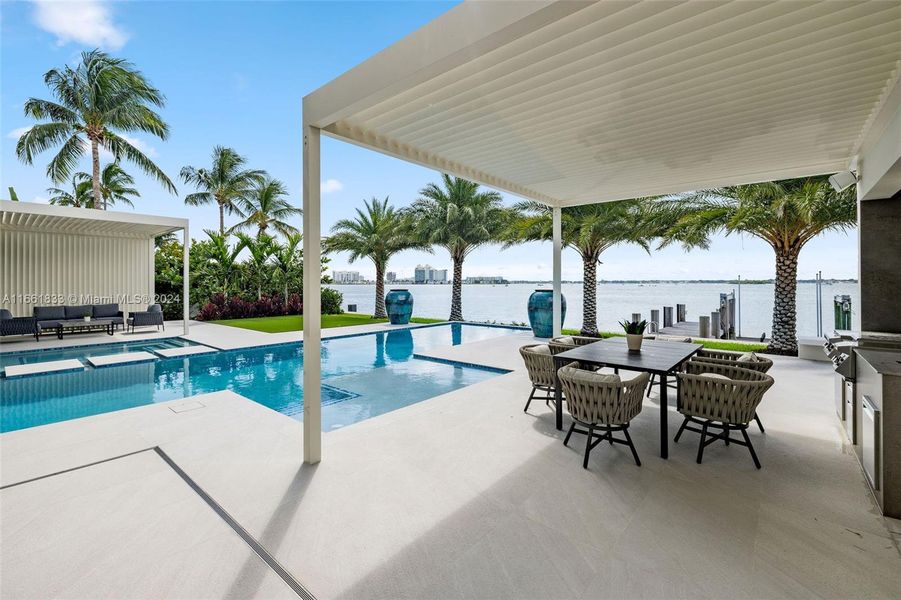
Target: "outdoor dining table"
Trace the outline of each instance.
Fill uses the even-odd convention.
[[[554,356],[555,376],[556,429],[563,430],[563,413],[562,392],[559,378],[556,374],[559,369],[569,363],[575,361],[588,366],[647,372],[658,376],[660,389],[659,399],[660,409],[660,456],[664,459],[668,458],[668,377],[681,369],[683,364],[703,348],[700,344],[665,341],[644,340],[640,351],[629,351],[625,339],[620,336],[601,340],[559,353]]]

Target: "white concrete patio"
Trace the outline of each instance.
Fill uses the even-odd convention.
[[[901,523],[880,517],[853,456],[844,446],[832,407],[832,381],[829,365],[779,357],[771,372],[777,381],[760,409],[768,434],[752,433],[764,467],[757,472],[743,448],[710,446],[703,465],[695,464],[696,437],[673,446],[668,462],[657,457],[656,399],[652,397],[633,425],[633,436],[644,465],[636,468],[623,448],[602,446],[592,453],[589,471],[582,470],[579,446],[565,448],[548,409],[536,402],[529,414],[521,412],[529,386],[515,350],[531,336],[516,334],[473,344],[434,350],[428,355],[518,369],[505,375],[322,435],[329,460],[315,466],[302,464],[302,425],[228,391],[4,434],[0,438],[0,483],[4,486],[158,446],[318,598],[348,598],[848,597],[891,598],[901,595]],[[150,450],[2,490],[0,568],[3,597],[277,597],[294,593]]]

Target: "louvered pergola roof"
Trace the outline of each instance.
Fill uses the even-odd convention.
[[[552,205],[564,206],[849,170],[879,122],[879,115],[890,98],[896,103],[901,49],[901,1],[756,1],[727,2],[603,1],[466,2],[304,98],[304,121],[331,136]]]
[[[42,231],[61,231],[85,235],[123,237],[153,238],[187,228],[189,220],[179,218],[83,208],[59,206],[26,202],[0,201],[0,229],[12,229]]]

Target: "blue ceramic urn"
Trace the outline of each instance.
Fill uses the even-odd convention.
[[[550,338],[553,334],[553,291],[538,289],[531,294],[528,301],[528,314],[530,325],[535,336],[543,338]],[[565,318],[566,310],[566,298],[561,293],[561,328]]]
[[[413,295],[406,289],[391,289],[385,297],[386,309],[391,324],[408,324],[412,315],[413,305]]]

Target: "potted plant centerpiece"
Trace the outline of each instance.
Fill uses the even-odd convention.
[[[623,320],[620,323],[626,334],[627,344],[629,351],[636,352],[640,351],[643,339],[643,335],[647,324],[646,320],[636,321]]]

